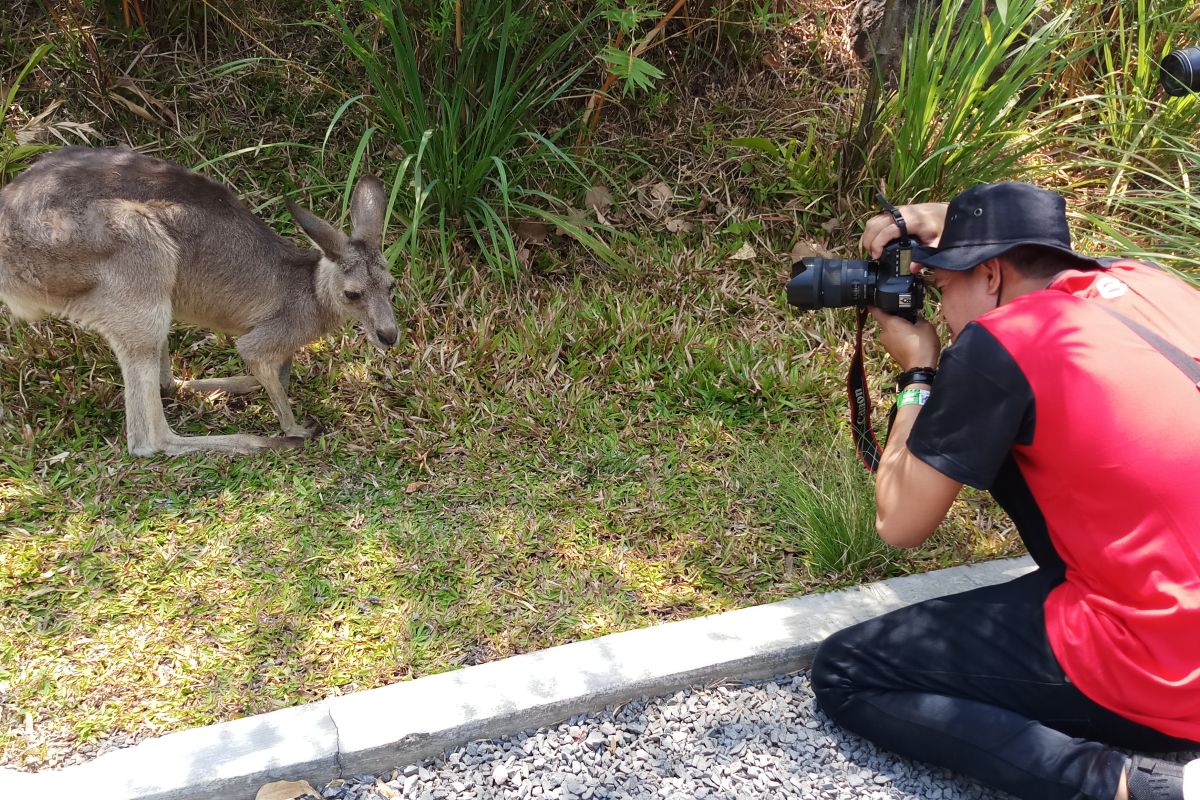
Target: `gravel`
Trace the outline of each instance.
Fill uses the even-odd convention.
[[[65,768],[85,763],[113,751],[128,748],[154,736],[147,732],[113,734],[90,742],[79,742],[70,731],[51,736],[43,736],[38,733],[26,735],[23,753],[11,753],[0,757],[0,769],[28,772]]]
[[[556,727],[467,744],[420,763],[404,766],[383,775],[359,775],[321,787],[325,800],[458,800],[502,798],[569,800],[645,799],[748,800],[771,798],[970,800],[999,800],[1010,797],[940,769],[901,760],[840,729],[817,713],[806,673],[766,681],[679,692],[669,697],[639,700],[593,715],[579,715]]]

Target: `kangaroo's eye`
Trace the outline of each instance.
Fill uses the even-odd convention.
[[[349,301],[354,302],[360,300],[362,296],[361,292],[348,290],[344,292],[345,298]]]

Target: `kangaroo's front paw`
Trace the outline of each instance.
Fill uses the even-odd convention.
[[[296,437],[304,439],[313,438],[323,433],[322,427],[316,422],[310,419],[305,421],[309,424],[302,425],[298,423],[291,426],[283,428],[284,434],[289,437]]]

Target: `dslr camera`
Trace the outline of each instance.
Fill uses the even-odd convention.
[[[925,288],[921,277],[910,273],[912,240],[909,236],[902,215],[880,194],[877,199],[893,216],[902,235],[887,244],[878,260],[827,259],[816,257],[803,258],[793,264],[792,275],[787,285],[788,304],[805,311],[825,308],[873,306],[891,314],[915,321],[923,309]]]

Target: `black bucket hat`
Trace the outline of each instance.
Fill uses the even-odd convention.
[[[1022,182],[1003,182],[977,186],[960,193],[950,201],[942,235],[937,248],[914,244],[912,260],[928,267],[959,271],[968,270],[987,260],[1001,255],[1018,246],[1035,245],[1057,251],[1077,261],[1081,269],[1100,269],[1100,262],[1072,251],[1063,198],[1056,193]]]

